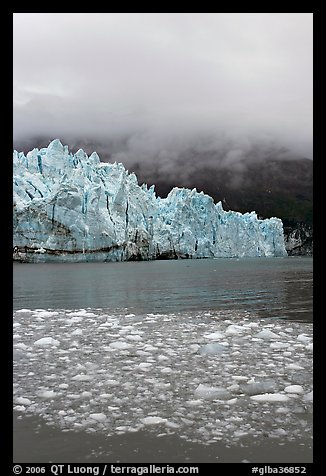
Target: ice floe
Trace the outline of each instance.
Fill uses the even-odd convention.
[[[125,309],[113,311],[108,309],[40,309],[36,310],[22,309],[14,312],[14,410],[25,415],[35,414],[42,417],[49,423],[65,430],[95,432],[111,435],[140,431],[178,435],[188,441],[208,444],[222,439],[227,444],[267,435],[280,441],[304,438],[310,440],[312,433],[312,329],[311,324],[261,319],[257,316],[233,311],[138,315]]]

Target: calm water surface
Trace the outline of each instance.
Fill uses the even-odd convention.
[[[290,258],[226,259],[111,263],[49,264],[14,264],[14,309],[27,308],[105,308],[110,309],[127,308],[132,312],[173,312],[202,310],[241,309],[257,312],[260,317],[271,317],[312,322],[312,258],[307,257],[303,258],[289,257]]]

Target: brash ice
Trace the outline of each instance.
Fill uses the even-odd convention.
[[[282,221],[277,218],[259,220],[255,212],[242,214],[234,211],[224,211],[221,202],[215,204],[211,197],[195,189],[173,188],[166,198],[157,197],[153,186],[139,185],[135,173],[129,173],[121,163],[103,163],[95,151],[89,156],[81,149],[73,155],[57,138],[46,148],[33,150],[27,153],[14,151],[14,233],[13,237],[14,259],[33,262],[46,261],[117,261],[188,258],[241,257],[263,257],[286,256]]]

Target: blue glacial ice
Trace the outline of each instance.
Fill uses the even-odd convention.
[[[135,174],[129,173],[121,163],[103,163],[95,151],[89,156],[81,149],[73,155],[57,138],[46,148],[32,150],[25,155],[21,152],[14,151],[14,175],[13,180],[14,202],[14,227],[13,242],[15,259],[30,261],[115,261],[185,258],[244,257],[263,257],[286,256],[282,221],[277,218],[260,220],[254,212],[242,214],[234,211],[224,211],[221,202],[215,204],[211,197],[195,189],[173,188],[166,198],[157,197],[153,186],[139,185]]]

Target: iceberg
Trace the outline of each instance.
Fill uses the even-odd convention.
[[[103,163],[95,151],[89,156],[81,149],[74,154],[56,138],[46,148],[34,149],[26,154],[14,150],[13,159],[13,243],[15,260],[31,262],[66,261],[118,261],[189,258],[248,257],[269,257],[286,256],[282,222],[279,218],[259,219],[255,212],[242,214],[234,211],[224,211],[221,202],[215,204],[211,197],[195,189],[173,188],[166,198],[157,197],[153,186],[139,185],[135,173],[129,173],[121,163]]]

